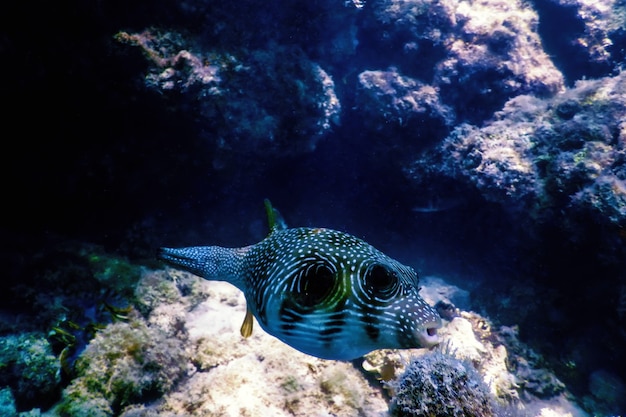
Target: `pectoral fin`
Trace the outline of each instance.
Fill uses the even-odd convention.
[[[247,338],[252,335],[253,325],[253,315],[251,311],[247,306],[246,309],[246,314],[240,330],[241,335],[245,338]]]

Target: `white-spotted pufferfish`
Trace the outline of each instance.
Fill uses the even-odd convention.
[[[253,315],[265,331],[301,352],[321,358],[341,360],[355,359],[375,349],[429,347],[438,343],[437,329],[442,326],[438,313],[419,296],[418,277],[414,270],[387,256],[362,240],[342,232],[321,228],[287,228],[279,213],[265,200],[270,229],[269,235],[259,243],[241,248],[227,248],[216,246],[204,246],[181,248],[161,248],[157,257],[169,264],[207,279],[227,281],[243,292],[247,303],[247,312],[240,332],[246,338],[252,333]]]

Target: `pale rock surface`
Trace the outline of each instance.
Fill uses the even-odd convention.
[[[300,416],[305,417],[356,416],[379,417],[387,416],[390,391],[386,382],[399,376],[412,359],[425,353],[425,349],[379,350],[364,356],[362,363],[324,360],[303,354],[264,332],[255,321],[252,337],[244,338],[238,333],[246,311],[244,297],[238,289],[228,283],[205,280],[174,269],[146,271],[136,291],[138,305],[153,333],[166,334],[181,341],[186,352],[182,366],[186,373],[179,382],[159,398],[148,404],[129,404],[118,414],[123,417],[182,417],[234,416],[275,417]],[[510,354],[520,358],[520,345],[513,350],[511,343],[519,343],[513,330],[507,332],[508,340],[501,337],[502,330],[493,330],[489,320],[473,312],[459,310],[459,314],[450,321],[445,320],[440,333],[442,342],[438,348],[460,359],[469,360],[476,368],[499,400],[522,410],[525,417],[582,417],[586,416],[564,393],[542,400],[529,395],[520,388],[519,376],[506,369]],[[461,295],[460,299],[469,303],[469,295],[460,288],[446,285],[444,279],[433,277],[426,281],[434,285],[422,290],[425,300],[432,304]]]
[[[227,283],[200,280],[197,284],[203,287],[208,298],[188,311],[184,318],[194,370],[186,381],[160,401],[154,410],[192,416],[310,416],[314,417],[362,415],[371,416],[384,416],[387,412],[387,403],[381,390],[370,385],[361,372],[348,362],[322,360],[299,352],[264,332],[255,320],[253,335],[245,340],[238,331],[245,315],[245,299],[238,289]],[[180,312],[180,304],[157,306],[150,315],[150,323],[169,326],[162,316],[163,309],[171,308],[171,313],[177,316]]]

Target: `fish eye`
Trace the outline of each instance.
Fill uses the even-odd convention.
[[[295,302],[302,307],[314,307],[322,302],[333,292],[335,285],[335,272],[328,266],[324,264],[316,263],[307,266],[296,275],[292,287],[292,297]]]
[[[364,277],[365,287],[369,292],[375,296],[389,297],[393,296],[399,285],[397,274],[381,265],[375,265],[367,271]]]

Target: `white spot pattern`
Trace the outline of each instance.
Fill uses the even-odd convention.
[[[255,245],[239,249],[230,249],[210,246],[178,249],[164,249],[163,259],[177,266],[209,279],[223,279],[231,282],[244,292],[250,309],[264,329],[298,350],[323,358],[338,359],[352,359],[378,348],[406,348],[419,346],[418,334],[440,326],[440,320],[436,312],[418,294],[418,279],[414,270],[392,259],[365,242],[349,234],[328,229],[294,228],[290,229],[274,229],[267,238]]]

